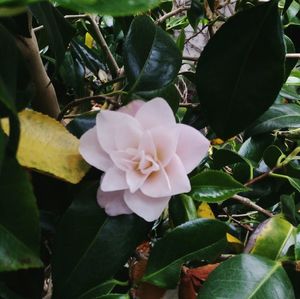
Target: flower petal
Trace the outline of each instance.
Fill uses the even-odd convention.
[[[128,148],[128,147],[135,148],[138,146],[140,138],[143,132],[141,127],[138,121],[131,116],[124,113],[119,112],[115,111],[108,111],[107,110],[100,112],[97,116],[96,122],[98,138],[99,142],[105,151],[109,153],[114,150],[124,150]]]
[[[167,127],[157,127],[150,130],[149,131],[152,137],[153,142],[156,150],[156,157],[157,159],[161,164],[163,166],[167,165],[176,151],[178,139],[178,130],[177,130],[173,128],[177,126],[169,126]]]
[[[97,201],[100,206],[100,207],[104,208],[106,213],[110,216],[115,216],[123,214],[132,214],[132,212],[127,205],[124,200],[124,191],[107,192],[103,192],[100,188],[98,188],[97,195]]]
[[[130,190],[130,192],[134,193],[135,192],[142,186],[147,177],[148,176],[137,171],[128,171],[126,174],[126,180]]]
[[[177,155],[174,155],[172,159],[165,169],[169,179],[172,192],[172,196],[173,195],[189,192],[191,189],[190,181],[189,180],[184,167]]]
[[[138,111],[135,116],[135,117],[140,123],[143,127],[145,129],[150,129],[157,126],[168,126],[176,124],[175,118],[173,113],[170,107],[166,101],[164,99],[160,98],[155,98],[150,101],[145,103]]]
[[[96,127],[93,127],[93,128],[89,130],[82,135],[80,139],[79,152],[88,163],[93,166],[100,170],[105,171],[113,165],[113,163],[110,158],[108,154],[103,150],[98,141],[97,135],[97,131]]]
[[[147,196],[153,197],[156,198],[170,196],[172,195],[172,192],[170,182],[166,173],[164,169],[162,168],[158,171],[154,172],[148,176],[145,182],[144,183],[140,188],[141,191]]]
[[[135,100],[131,102],[128,105],[124,106],[117,110],[120,112],[125,113],[134,117],[139,109],[145,104],[145,102],[141,100]]]
[[[189,126],[182,124],[177,124],[179,132],[178,144],[177,145],[176,153],[182,162],[186,170],[186,173],[190,173],[201,161],[207,154],[209,147],[210,143],[208,139],[203,136],[200,132],[193,128]]]
[[[110,167],[105,173],[102,178],[101,185],[101,190],[106,192],[113,191],[128,189],[128,185],[126,181],[125,172],[114,166]]]
[[[166,207],[170,198],[171,197],[152,198],[145,195],[141,192],[138,191],[134,193],[132,193],[128,190],[126,190],[124,194],[124,198],[125,202],[130,209],[139,216],[149,222],[153,221],[159,218],[163,211]]]

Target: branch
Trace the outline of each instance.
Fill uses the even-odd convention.
[[[81,105],[81,104],[89,102],[93,100],[95,101],[102,100],[102,102],[106,101],[110,102],[112,101],[109,97],[102,95],[96,95],[94,96],[90,96],[77,99],[74,100],[69,103],[64,107],[60,113],[57,118],[58,121],[61,121],[64,117],[67,112],[74,107]]]
[[[38,45],[35,34],[32,29],[31,21],[32,17],[28,12],[29,24],[31,32],[31,38],[26,38],[19,36],[16,37],[16,43],[24,58],[28,66],[29,71],[31,75],[35,88],[35,96],[32,101],[32,105],[33,109],[48,115],[56,119],[60,111],[55,90],[52,84],[50,79],[47,74],[40,56]]]
[[[285,57],[288,59],[293,58],[299,58],[300,60],[300,53],[287,53]],[[185,60],[194,61],[198,61],[199,57],[185,56],[183,56],[182,59]]]
[[[117,77],[119,75],[120,71],[120,69],[108,46],[102,34],[98,25],[92,16],[88,16],[87,18],[90,22],[96,34],[95,39],[97,43],[98,43],[105,55],[107,59],[109,68],[111,72],[113,77]]]
[[[236,195],[235,195],[231,198],[239,202],[244,205],[249,207],[259,212],[260,212],[268,217],[273,217],[273,214],[267,210],[259,206],[252,201],[248,198],[242,196]]]
[[[189,7],[183,6],[184,7],[180,7],[164,15],[160,18],[157,20],[156,20],[155,24],[158,25],[162,23],[167,19],[180,13],[189,9]]]

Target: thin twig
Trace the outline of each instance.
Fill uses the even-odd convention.
[[[120,69],[108,46],[104,38],[98,25],[95,20],[92,16],[88,16],[88,20],[89,20],[94,30],[96,35],[95,38],[96,41],[99,45],[104,53],[106,57],[108,62],[108,66],[110,70],[113,77],[117,77],[120,73]]]
[[[248,198],[239,195],[235,195],[231,198],[239,202],[244,205],[249,207],[269,217],[272,217],[273,215],[272,213],[259,206],[252,201]]]
[[[189,7],[183,6],[171,11],[172,12],[167,13],[161,17],[155,22],[157,25],[162,23],[167,19],[180,13],[189,9]]]
[[[89,15],[84,14],[81,14],[77,15],[65,15],[64,18],[67,19],[76,19],[85,18]],[[36,32],[41,30],[44,29],[44,26],[42,25],[34,28],[33,27],[33,31]]]
[[[269,176],[270,176],[270,174],[279,169],[281,168],[279,167],[275,167],[273,168],[269,171],[262,174],[250,180],[244,184],[244,186],[248,186],[253,184]]]
[[[89,102],[93,100],[95,101],[102,100],[102,102],[110,100],[109,99],[109,98],[105,96],[101,95],[95,95],[97,96],[93,96],[85,97],[74,100],[66,105],[62,110],[58,116],[56,120],[61,121],[64,117],[67,112],[74,107],[75,107],[84,103],[85,103]]]

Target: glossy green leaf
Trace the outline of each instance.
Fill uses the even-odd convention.
[[[263,158],[266,165],[271,169],[277,166],[281,158],[285,156],[280,149],[280,148],[274,145],[270,145],[265,151],[263,155]]]
[[[181,65],[181,55],[179,50],[175,43],[169,35],[159,27],[155,25],[151,19],[146,16],[138,16],[133,21],[124,43],[124,63],[125,71],[129,81],[130,87],[132,91],[149,91],[159,89],[171,83],[177,75]]]
[[[198,95],[209,124],[218,136],[224,139],[231,137],[242,131],[266,110],[275,100],[282,86],[284,77],[284,65],[285,53],[281,23],[276,0],[268,2],[243,11],[236,14],[225,23],[208,42],[198,61],[196,74]]]
[[[245,133],[247,136],[251,136],[268,132],[272,132],[273,130],[285,128],[300,128],[300,106],[295,104],[276,104],[271,107],[259,118],[247,129]]]
[[[212,261],[227,247],[226,234],[228,230],[228,226],[224,223],[216,220],[208,219],[198,219],[183,224],[177,227],[166,235],[156,243],[151,251],[146,270],[143,280],[164,288],[174,288],[178,282],[182,264],[188,261],[195,260],[199,261],[204,260]]]
[[[242,156],[241,156],[236,152],[231,150],[225,149],[221,149],[214,151],[212,158],[213,158],[213,168],[220,169],[223,167],[227,166],[231,166],[232,168],[232,172],[233,176],[236,180],[245,181],[252,179],[253,175],[253,167],[250,161],[246,158]]]
[[[204,8],[204,4],[203,0],[192,0],[191,2],[191,6],[187,13],[187,16],[190,24],[193,28],[195,31],[201,18],[204,18],[205,12]]]
[[[97,297],[97,299],[130,299],[129,295],[127,294],[108,294],[110,295],[100,296],[102,297]]]
[[[285,62],[285,78],[286,80],[289,76],[291,72],[296,65],[298,60],[297,58],[287,58]],[[296,52],[295,47],[291,39],[286,35],[284,35],[285,46],[287,54],[288,53],[294,53]]]
[[[245,252],[254,254],[266,257],[273,260],[277,260],[287,253],[287,251],[291,245],[293,245],[295,241],[295,227],[280,215],[276,215],[260,224],[255,231],[251,236],[245,249]]]
[[[100,297],[110,293],[115,286],[119,285],[123,285],[123,283],[121,283],[118,281],[114,279],[112,279],[105,282],[104,282],[90,290],[80,296],[78,299],[92,299]]]
[[[240,155],[251,161],[252,165],[257,165],[261,159],[266,148],[274,141],[274,137],[270,135],[264,136],[266,135],[261,135],[263,136],[254,136],[247,139],[241,146],[238,152],[239,154]]]
[[[150,100],[154,98],[155,97],[161,97],[165,99],[168,103],[175,114],[177,111],[179,107],[179,103],[181,99],[181,97],[178,90],[173,83],[163,88],[154,91],[142,92],[138,92],[137,95],[142,98],[146,100]]]
[[[63,16],[51,3],[44,1],[30,5],[30,9],[38,20],[39,24],[43,25],[48,37],[49,45],[54,54],[57,68],[59,67],[62,62],[64,58],[65,52],[70,41],[73,37],[77,31],[72,26]]]
[[[96,53],[93,49],[89,49],[85,44],[78,40],[73,40],[71,43],[71,47],[72,55],[79,60],[84,62],[86,67],[91,71],[92,71],[95,76],[98,76],[98,73],[100,69],[105,69],[105,65],[100,61],[100,57],[99,53]]]
[[[181,194],[171,198],[169,202],[169,215],[172,222],[175,226],[177,226],[191,220],[197,219],[197,211],[194,203],[193,198],[185,194]]]
[[[297,225],[298,221],[297,221],[295,201],[295,193],[294,193],[290,195],[282,194],[280,197],[281,210],[284,217],[287,220],[294,225]]]
[[[103,0],[98,1],[82,0],[55,0],[55,2],[70,9],[79,11],[99,13],[99,14],[104,15],[119,16],[132,15],[140,12],[144,12],[158,5],[160,1],[158,0],[109,0],[111,1]]]
[[[249,190],[229,175],[221,171],[207,170],[202,172],[191,178],[191,186],[192,188],[190,193],[193,198],[198,201],[215,202],[221,202],[227,199],[240,192]]]
[[[8,156],[4,159],[0,179],[0,266],[0,272],[7,271],[14,271],[20,269],[24,269],[41,267],[42,263],[39,258],[39,247],[40,237],[38,212],[33,191],[28,178],[24,171],[19,165],[15,159]]]
[[[242,254],[243,255],[238,255],[224,262],[211,273],[203,288],[199,293],[197,298],[202,299],[275,299],[273,298],[295,299],[293,288],[287,275],[280,263],[258,256]]]
[[[90,113],[82,115],[79,116],[73,119],[67,126],[68,131],[70,132],[78,138],[80,138],[82,134],[96,125],[96,116],[98,112],[90,112]]]
[[[300,225],[299,225],[296,230],[295,245],[295,260],[298,261],[300,260]]]
[[[107,217],[103,210],[99,207],[96,201],[96,193],[99,182],[92,184],[87,184],[71,205],[64,216],[58,228],[55,242],[53,262],[53,270],[54,298],[76,298],[92,290],[100,284],[110,279],[120,270],[139,243],[145,238],[149,228],[149,223],[134,215],[123,215],[115,217]]]

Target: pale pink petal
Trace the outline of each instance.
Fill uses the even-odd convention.
[[[84,133],[80,138],[79,151],[83,158],[91,165],[103,171],[105,171],[113,165],[112,161],[107,153],[103,150],[98,141],[96,127],[93,127],[93,128]]]
[[[167,206],[170,197],[152,198],[145,195],[141,192],[138,191],[134,193],[132,193],[128,190],[126,190],[124,194],[124,198],[125,202],[130,209],[139,216],[149,222],[153,221],[159,218],[163,211]]]
[[[141,138],[140,143],[138,149],[138,151],[143,151],[146,153],[144,154],[151,155],[155,160],[156,158],[156,149],[155,145],[153,141],[152,135],[151,135],[149,130],[147,130],[143,135]]]
[[[164,99],[160,98],[155,98],[150,101],[145,103],[138,111],[135,116],[135,117],[141,124],[145,129],[149,129],[153,128],[157,126],[168,126],[176,124],[175,118],[173,113],[170,107],[166,101]]]
[[[132,116],[135,116],[137,112],[145,103],[144,101],[140,100],[135,100],[131,102],[128,105],[124,106],[117,110],[120,112],[128,114]]]
[[[127,189],[128,187],[126,180],[125,173],[125,172],[114,166],[110,167],[105,173],[102,178],[101,185],[101,190],[105,192],[121,190]]]
[[[142,133],[142,129],[140,125],[137,120],[130,116],[124,113],[113,111],[104,110],[98,114],[96,119],[98,140],[104,150],[108,153],[114,150],[120,150],[125,149],[129,147],[137,147],[139,142],[140,137]]]
[[[168,165],[165,168],[167,174],[170,182],[172,192],[172,196],[173,195],[189,192],[191,189],[190,181],[189,180],[184,167],[177,155],[174,155],[172,159]]]
[[[130,153],[128,149],[127,151],[113,151],[110,155],[111,158],[114,164],[120,169],[124,171],[126,171],[131,170],[136,168],[138,164],[139,163],[134,160],[135,156],[134,153]]]
[[[106,213],[110,216],[115,216],[123,214],[132,214],[132,210],[128,207],[124,200],[124,191],[107,192],[103,192],[99,186],[97,193],[97,201],[100,206],[100,207],[104,208]]]
[[[172,192],[170,182],[166,173],[164,169],[162,168],[158,171],[154,172],[149,175],[144,183],[140,188],[140,189],[145,195],[156,198],[161,197],[171,196]]]
[[[186,173],[190,173],[201,161],[207,154],[209,147],[210,143],[208,139],[203,136],[200,132],[193,128],[189,126],[182,124],[178,124],[177,126],[180,134],[179,135],[177,148],[176,153],[182,162],[186,170]]]
[[[134,193],[135,192],[142,186],[145,181],[147,177],[147,175],[143,174],[138,171],[128,171],[126,174],[126,181],[128,185],[130,192]]]
[[[170,127],[157,127],[149,130],[150,133],[156,150],[156,155],[157,159],[161,164],[163,166],[167,165],[174,154],[175,154],[177,146],[178,138],[178,130],[174,129],[177,126],[172,126]]]

